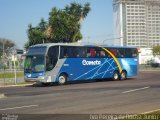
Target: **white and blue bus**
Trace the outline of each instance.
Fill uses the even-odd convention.
[[[64,84],[69,81],[86,80],[93,80],[111,78],[114,80],[123,80],[128,78],[126,77],[130,77],[137,76],[138,72],[138,52],[137,48],[131,47],[113,47],[103,46],[87,45],[65,44],[56,44],[50,43],[48,44],[42,44],[31,46],[28,51],[26,55],[24,69],[24,73],[25,81],[34,81],[44,83],[52,83],[56,82],[60,84]]]

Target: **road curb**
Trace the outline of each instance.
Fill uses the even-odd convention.
[[[4,94],[0,94],[0,99],[5,97],[5,95]]]
[[[24,86],[33,85],[33,83],[31,84],[26,84],[14,85],[0,85],[0,88],[7,87],[17,87],[20,86],[18,87],[22,86],[23,87]]]
[[[139,71],[160,71],[160,69],[139,69]]]

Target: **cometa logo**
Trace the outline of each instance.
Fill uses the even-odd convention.
[[[91,61],[83,60],[82,63],[84,65],[100,65],[101,63],[102,62],[97,60],[95,61]]]

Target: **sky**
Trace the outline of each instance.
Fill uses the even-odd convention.
[[[72,2],[76,2],[82,4],[89,2],[91,7],[91,10],[88,15],[83,22],[81,28],[81,32],[83,36],[83,42],[97,42],[101,43],[106,39],[113,38],[113,15],[112,0],[0,0],[0,38],[5,38],[14,41],[18,48],[23,49],[24,45],[28,40],[27,33],[28,25],[31,24],[36,27],[40,21],[41,18],[44,18],[47,22],[49,17],[49,13],[53,7],[58,7],[56,8],[62,9],[67,5],[68,5]]]

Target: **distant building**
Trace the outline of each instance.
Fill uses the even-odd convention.
[[[150,48],[140,48],[142,49],[138,49],[140,50],[139,57],[139,64],[148,64],[149,65],[150,64],[156,67],[157,66],[158,67],[159,66],[160,68],[160,58],[156,57],[153,56],[152,49]]]
[[[114,21],[114,33],[116,37],[119,37],[119,39],[115,40],[115,45],[128,46],[134,46],[142,48],[151,48],[156,45],[160,45],[160,0],[113,0]]]

